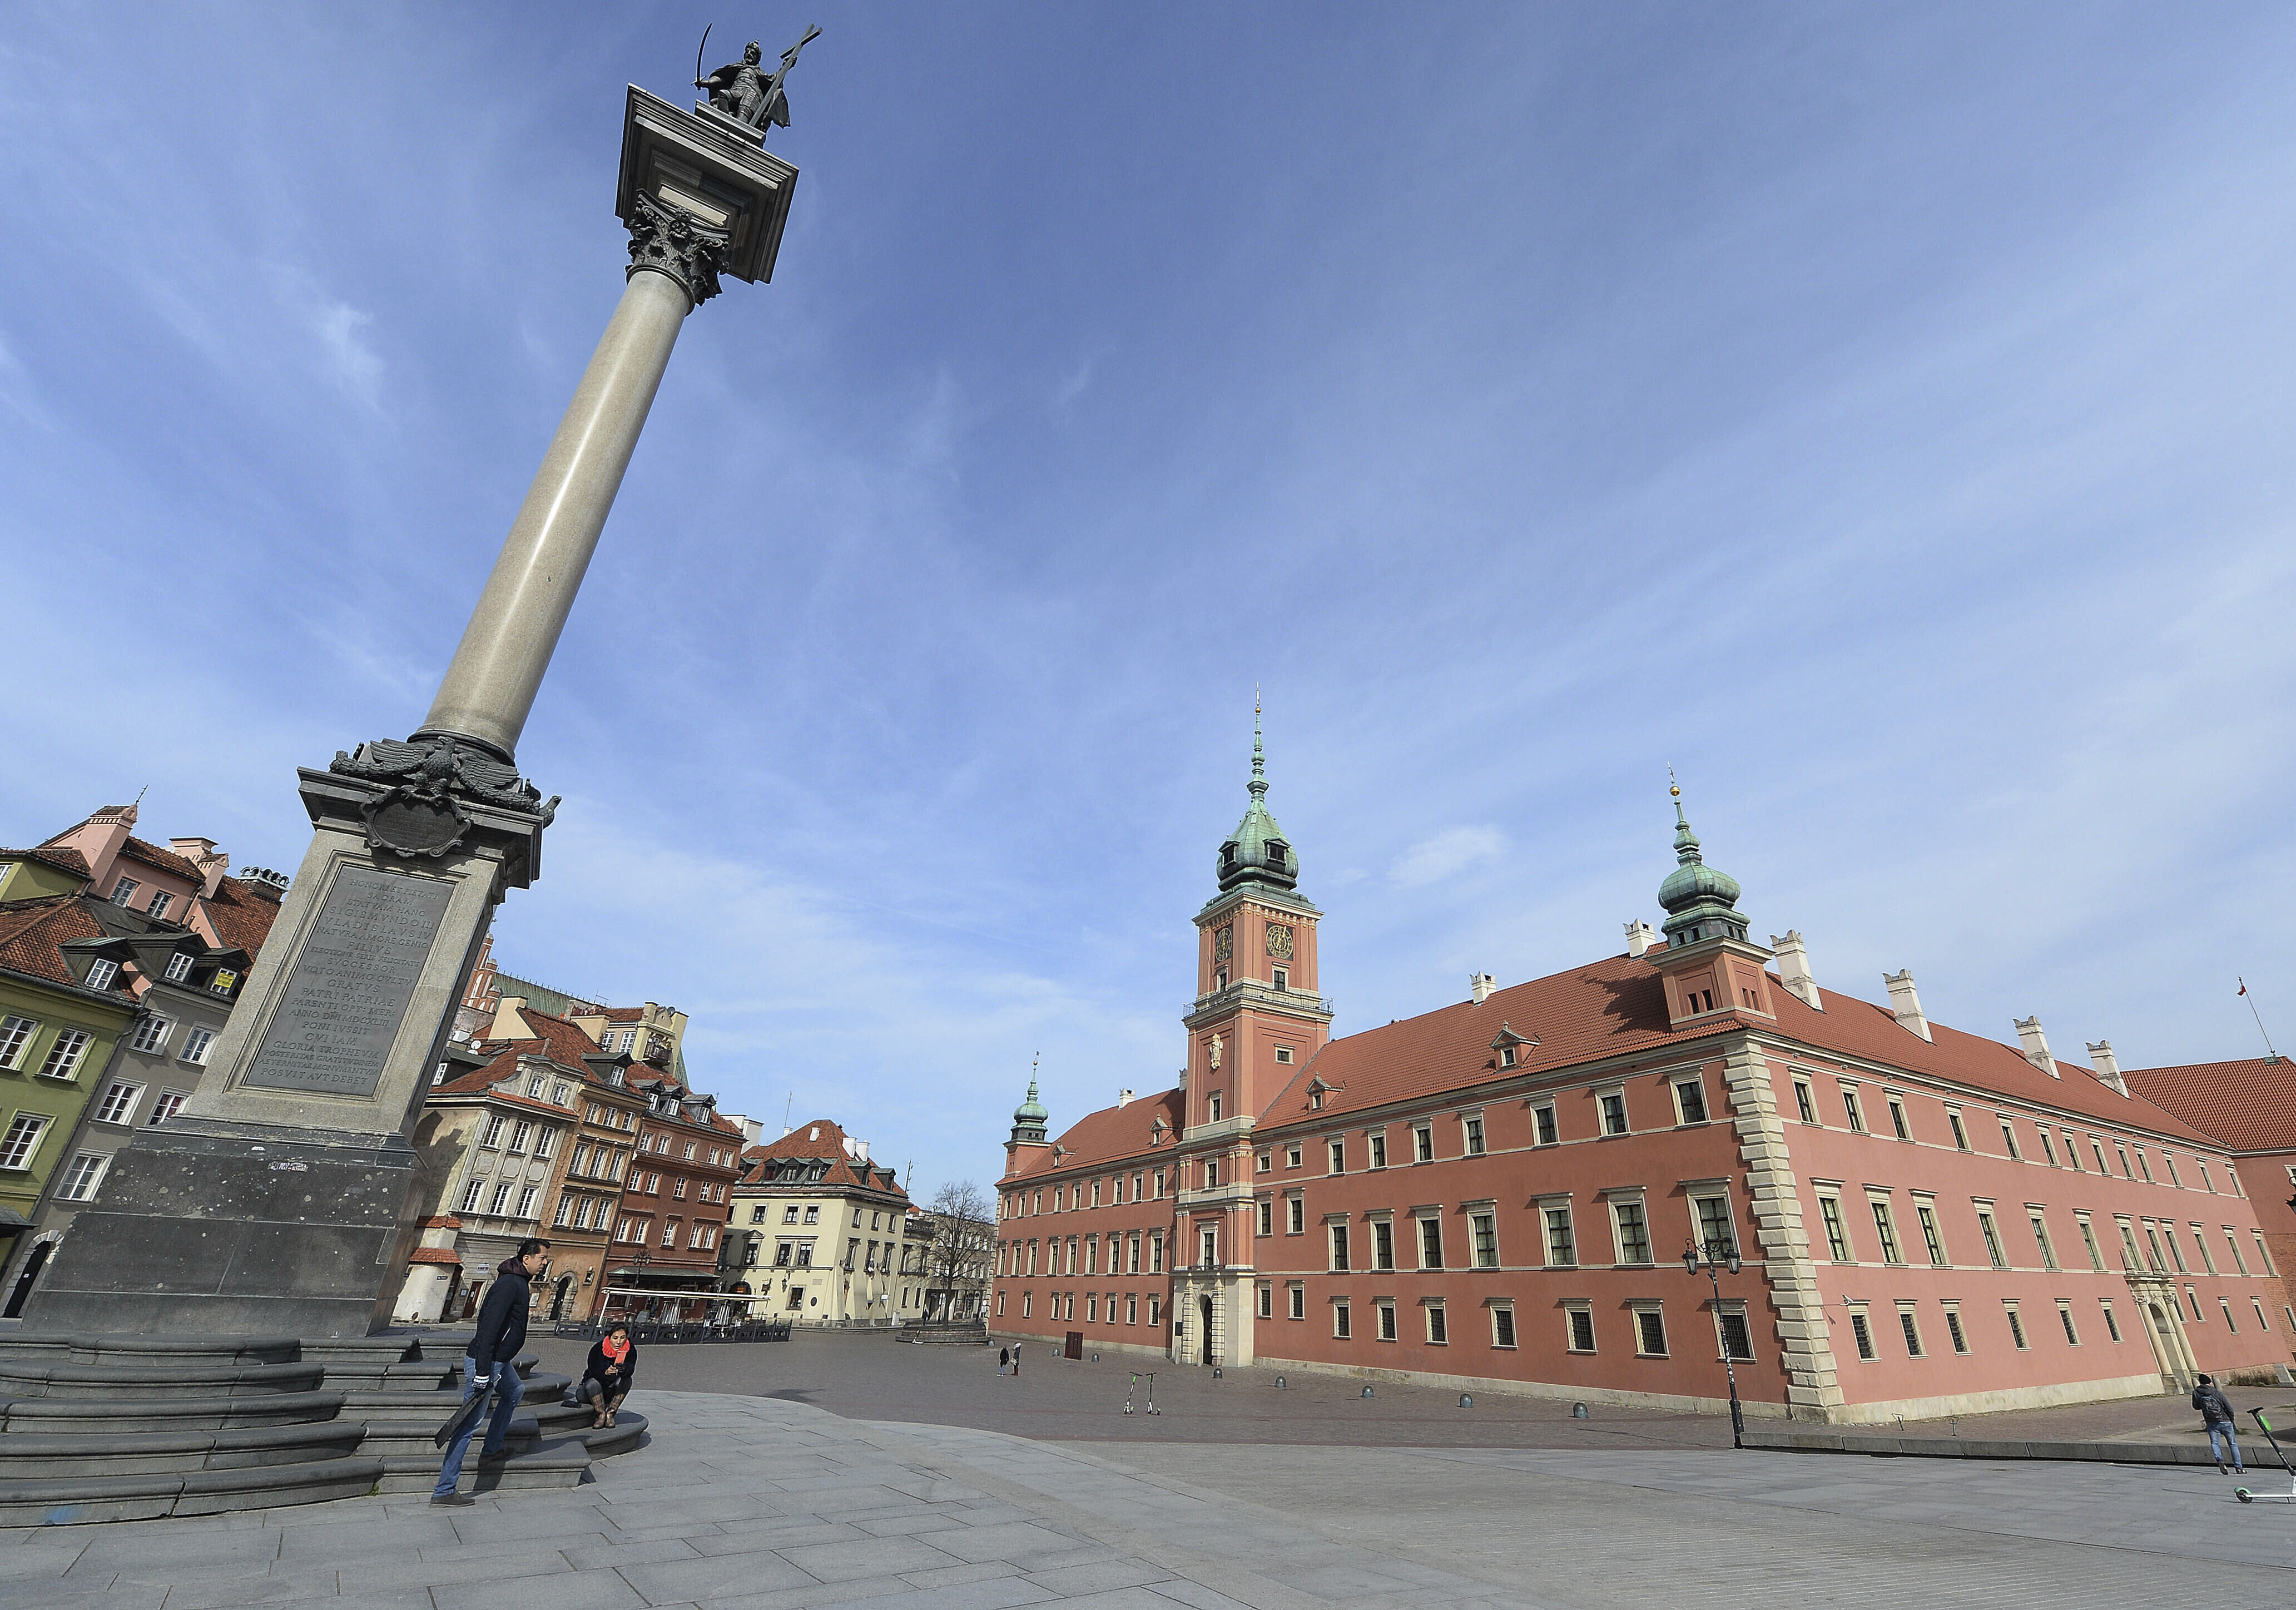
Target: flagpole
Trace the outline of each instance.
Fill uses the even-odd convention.
[[[2269,1062],[2277,1063],[2280,1059],[2261,1021],[2255,999],[2247,990],[2243,978],[2236,976],[2240,997],[2249,999],[2251,1010],[2267,1049]]]

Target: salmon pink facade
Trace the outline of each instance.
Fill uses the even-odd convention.
[[[1318,910],[1297,893],[1298,856],[1267,812],[1257,740],[1250,811],[1219,853],[1219,891],[1199,914],[1199,997],[1185,1018],[1188,1065],[1179,1088],[1091,1113],[1054,1139],[1033,1083],[1006,1147],[990,1327],[1004,1336],[1167,1356],[1179,1364],[1259,1363],[1590,1400],[1716,1409],[1726,1400],[1726,1353],[1748,1412],[1852,1423],[2177,1391],[2197,1372],[2266,1376],[2296,1353],[2277,1262],[2223,1143],[2129,1088],[2102,1043],[2095,1069],[2055,1060],[2036,1019],[2018,1023],[2019,1047],[1929,1023],[1909,973],[1887,978],[1888,1006],[1820,989],[1799,934],[1753,943],[1732,880],[1710,867],[1679,811],[1663,937],[1633,923],[1626,952],[1505,990],[1476,977],[1468,1001],[1334,1040],[1316,966]],[[1693,1244],[1740,1264],[1714,1283],[1683,1262]]]

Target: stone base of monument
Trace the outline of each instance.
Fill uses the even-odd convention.
[[[405,1335],[307,1344],[289,1336],[78,1335],[23,1332],[0,1338],[0,1526],[51,1525],[273,1507],[386,1492],[427,1491],[434,1483],[442,1455],[430,1439],[460,1401],[455,1366],[468,1336]],[[537,1374],[531,1354],[518,1360],[529,1392],[507,1439],[511,1458],[477,1472],[478,1492],[561,1490],[585,1481],[592,1460],[636,1447],[645,1433],[644,1416],[624,1414],[612,1430],[590,1431],[588,1407],[563,1407],[566,1377]]]
[[[27,1317],[45,1332],[110,1335],[135,1332],[360,1338],[389,1319],[387,1293],[410,1231],[401,1220],[419,1170],[416,1155],[401,1138],[181,1118],[167,1126],[140,1130],[115,1156],[98,1201],[78,1215],[69,1246],[37,1294]]]

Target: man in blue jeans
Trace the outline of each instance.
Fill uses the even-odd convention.
[[[506,1435],[524,1388],[514,1364],[525,1341],[533,1282],[547,1266],[548,1243],[531,1237],[521,1243],[515,1256],[503,1263],[480,1307],[476,1332],[462,1363],[464,1375],[463,1403],[491,1388],[496,1398],[490,1420],[482,1408],[463,1425],[450,1442],[431,1501],[435,1507],[469,1507],[476,1500],[456,1491],[469,1444],[482,1420],[488,1427],[480,1458],[481,1466],[507,1458]]]
[[[2202,1413],[2205,1426],[2220,1474],[2226,1473],[2225,1458],[2228,1448],[2233,1463],[2233,1473],[2245,1474],[2237,1441],[2233,1407],[2210,1375],[2200,1375],[2191,1399],[2193,1406]]]

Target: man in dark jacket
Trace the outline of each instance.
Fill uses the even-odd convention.
[[[2236,1437],[2234,1408],[2210,1375],[2200,1375],[2190,1400],[2194,1408],[2202,1413],[2220,1474],[2227,1470],[2224,1460],[2228,1445],[2234,1473],[2245,1473]]]
[[[514,1364],[525,1341],[532,1281],[541,1276],[548,1262],[548,1243],[530,1238],[521,1243],[515,1256],[501,1264],[477,1316],[477,1329],[463,1363],[464,1375],[463,1402],[492,1388],[496,1401],[480,1456],[481,1466],[507,1458],[506,1435],[524,1388]],[[450,1442],[431,1500],[432,1505],[463,1507],[475,1502],[456,1491],[470,1442],[486,1414],[482,1406],[457,1432]]]

